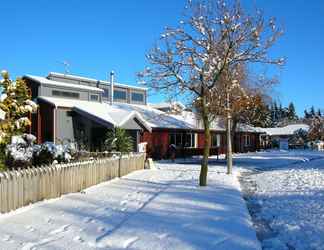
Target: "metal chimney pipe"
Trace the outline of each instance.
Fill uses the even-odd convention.
[[[111,71],[110,76],[110,105],[112,105],[114,101],[114,71]]]

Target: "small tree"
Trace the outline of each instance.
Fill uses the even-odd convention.
[[[105,143],[105,147],[108,151],[112,151],[114,150],[123,153],[128,153],[132,151],[133,149],[133,142],[132,138],[128,135],[125,129],[119,128],[117,127],[107,133]]]
[[[37,105],[32,101],[26,84],[24,80],[18,78],[14,81],[10,80],[8,72],[2,70],[1,74],[3,78],[1,82],[2,92],[0,100],[0,108],[5,114],[5,118],[0,124],[0,144],[4,145],[10,142],[11,137],[14,135],[19,135],[25,132],[26,128],[32,124],[28,117],[29,114],[37,110]]]
[[[308,135],[308,139],[311,141],[322,140],[324,140],[324,118],[318,116],[314,116],[314,117],[310,119],[310,127]]]
[[[227,71],[229,76],[234,76],[239,64],[246,63],[259,63],[282,64],[284,59],[269,59],[268,50],[282,33],[276,26],[273,18],[267,21],[259,11],[253,15],[245,14],[237,0],[234,5],[227,5],[225,0],[190,1],[186,7],[186,13],[184,17],[176,28],[167,27],[161,38],[160,42],[150,51],[147,57],[151,67],[146,69],[138,75],[146,85],[159,92],[163,92],[172,97],[180,94],[189,96],[192,101],[196,101],[196,106],[203,123],[204,131],[204,151],[199,180],[201,186],[207,185],[208,160],[210,148],[210,125],[213,118],[209,109],[211,92],[218,84],[221,76]],[[227,85],[223,92],[227,93],[238,85],[237,81],[234,77]]]
[[[2,71],[1,75],[3,79],[0,82],[2,89],[0,100],[0,108],[1,112],[4,116],[0,123],[0,168],[5,168],[4,164],[5,158],[5,146],[11,142],[12,136],[17,135],[21,135],[31,123],[28,116],[31,112],[35,112],[37,110],[37,106],[30,98],[26,84],[22,79],[18,78],[14,81],[10,80],[8,71]]]

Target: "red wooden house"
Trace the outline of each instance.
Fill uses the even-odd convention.
[[[176,145],[178,154],[194,155],[201,154],[204,147],[204,135],[200,121],[194,113],[186,110],[184,106],[178,103],[158,105],[148,105],[147,100],[147,89],[125,84],[115,83],[113,72],[110,76],[110,81],[104,81],[72,75],[67,75],[56,73],[51,73],[46,77],[26,75],[24,78],[31,90],[33,99],[37,101],[40,107],[37,114],[32,114],[32,133],[36,135],[39,143],[46,141],[52,141],[56,143],[63,143],[67,141],[72,141],[91,150],[101,150],[106,132],[115,127],[123,127],[133,138],[135,151],[139,142],[148,142],[148,153],[155,158],[167,158],[170,144]],[[260,131],[247,125],[239,125],[235,136],[234,151],[239,152],[255,151],[259,148]],[[213,122],[212,127],[211,154],[224,153],[226,148],[226,139],[224,125],[222,119],[218,119]]]

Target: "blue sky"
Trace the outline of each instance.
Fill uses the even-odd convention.
[[[128,0],[110,1],[98,0],[58,0],[54,1],[46,0],[20,1],[13,0],[2,2],[0,6],[1,42],[0,69],[8,69],[13,77],[26,74],[45,75],[51,71],[63,72],[64,68],[61,62],[67,60],[70,64],[70,73],[102,79],[106,78],[109,71],[114,69],[118,82],[136,84],[136,73],[145,67],[145,54],[158,38],[165,25],[173,26],[180,20],[185,0],[165,0],[161,1],[143,0],[134,1]],[[324,108],[324,2],[315,0],[311,1],[298,0],[292,1],[270,0],[243,0],[246,6],[255,5],[264,10],[265,14],[269,16],[275,16],[284,27],[285,33],[271,53],[275,55],[285,56],[287,60],[286,66],[278,72],[280,79],[280,84],[276,89],[275,98],[280,99],[285,106],[290,100],[295,103],[298,113],[302,114],[304,109],[313,105],[319,108]],[[156,95],[151,95],[150,102],[156,102],[161,101],[163,97]]]

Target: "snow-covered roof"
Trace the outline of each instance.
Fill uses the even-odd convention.
[[[267,134],[271,136],[279,136],[288,135],[292,135],[297,131],[301,129],[307,131],[309,130],[309,126],[305,124],[294,124],[283,127],[269,128],[259,128]]]
[[[166,109],[170,108],[170,109],[175,107],[176,106],[180,107],[181,109],[185,109],[185,105],[180,102],[162,102],[160,103],[152,103],[148,104],[150,107],[158,109]]]
[[[61,107],[70,108],[80,113],[90,116],[94,117],[99,120],[106,123],[117,127],[121,127],[129,121],[136,118],[148,131],[151,131],[151,127],[149,123],[142,117],[142,115],[135,111],[124,109],[122,109],[115,105],[109,105],[108,103],[94,102],[78,100],[73,100],[61,98],[47,97],[40,96],[42,97],[37,97],[41,100],[51,104],[57,107]]]
[[[50,72],[48,76],[49,78],[51,77],[55,77],[59,78],[72,80],[79,81],[94,83],[97,83],[98,81],[100,82],[98,83],[110,85],[110,82],[102,80],[99,80],[92,78],[85,77],[73,75],[68,74],[64,74],[55,72]],[[147,88],[136,86],[125,84],[114,82],[114,86],[119,87],[136,89],[141,90],[147,91]]]
[[[26,75],[23,77],[37,82],[42,85],[54,86],[67,88],[74,89],[92,91],[99,92],[103,92],[103,90],[99,88],[95,87],[78,84],[69,83],[58,81],[50,80],[44,77],[35,76],[31,75]]]
[[[193,124],[189,122],[183,117],[179,117],[172,115],[151,107],[147,105],[140,105],[121,103],[116,103],[112,106],[116,106],[121,109],[124,109],[138,112],[150,125],[153,128],[159,128],[182,129],[197,129],[197,127]]]
[[[105,122],[121,127],[128,121],[135,118],[139,120],[144,127],[150,131],[152,128],[169,129],[201,130],[204,130],[201,121],[194,112],[184,111],[179,114],[170,114],[151,107],[147,105],[141,105],[122,103],[115,103],[111,105],[105,102],[96,102],[50,97],[38,97],[42,100],[52,104],[58,107],[63,107],[70,108],[88,115],[92,115]],[[223,118],[216,118],[211,124],[211,130],[216,131],[225,131],[225,123]],[[236,131],[245,132],[261,132],[256,128],[246,125],[239,124]]]

